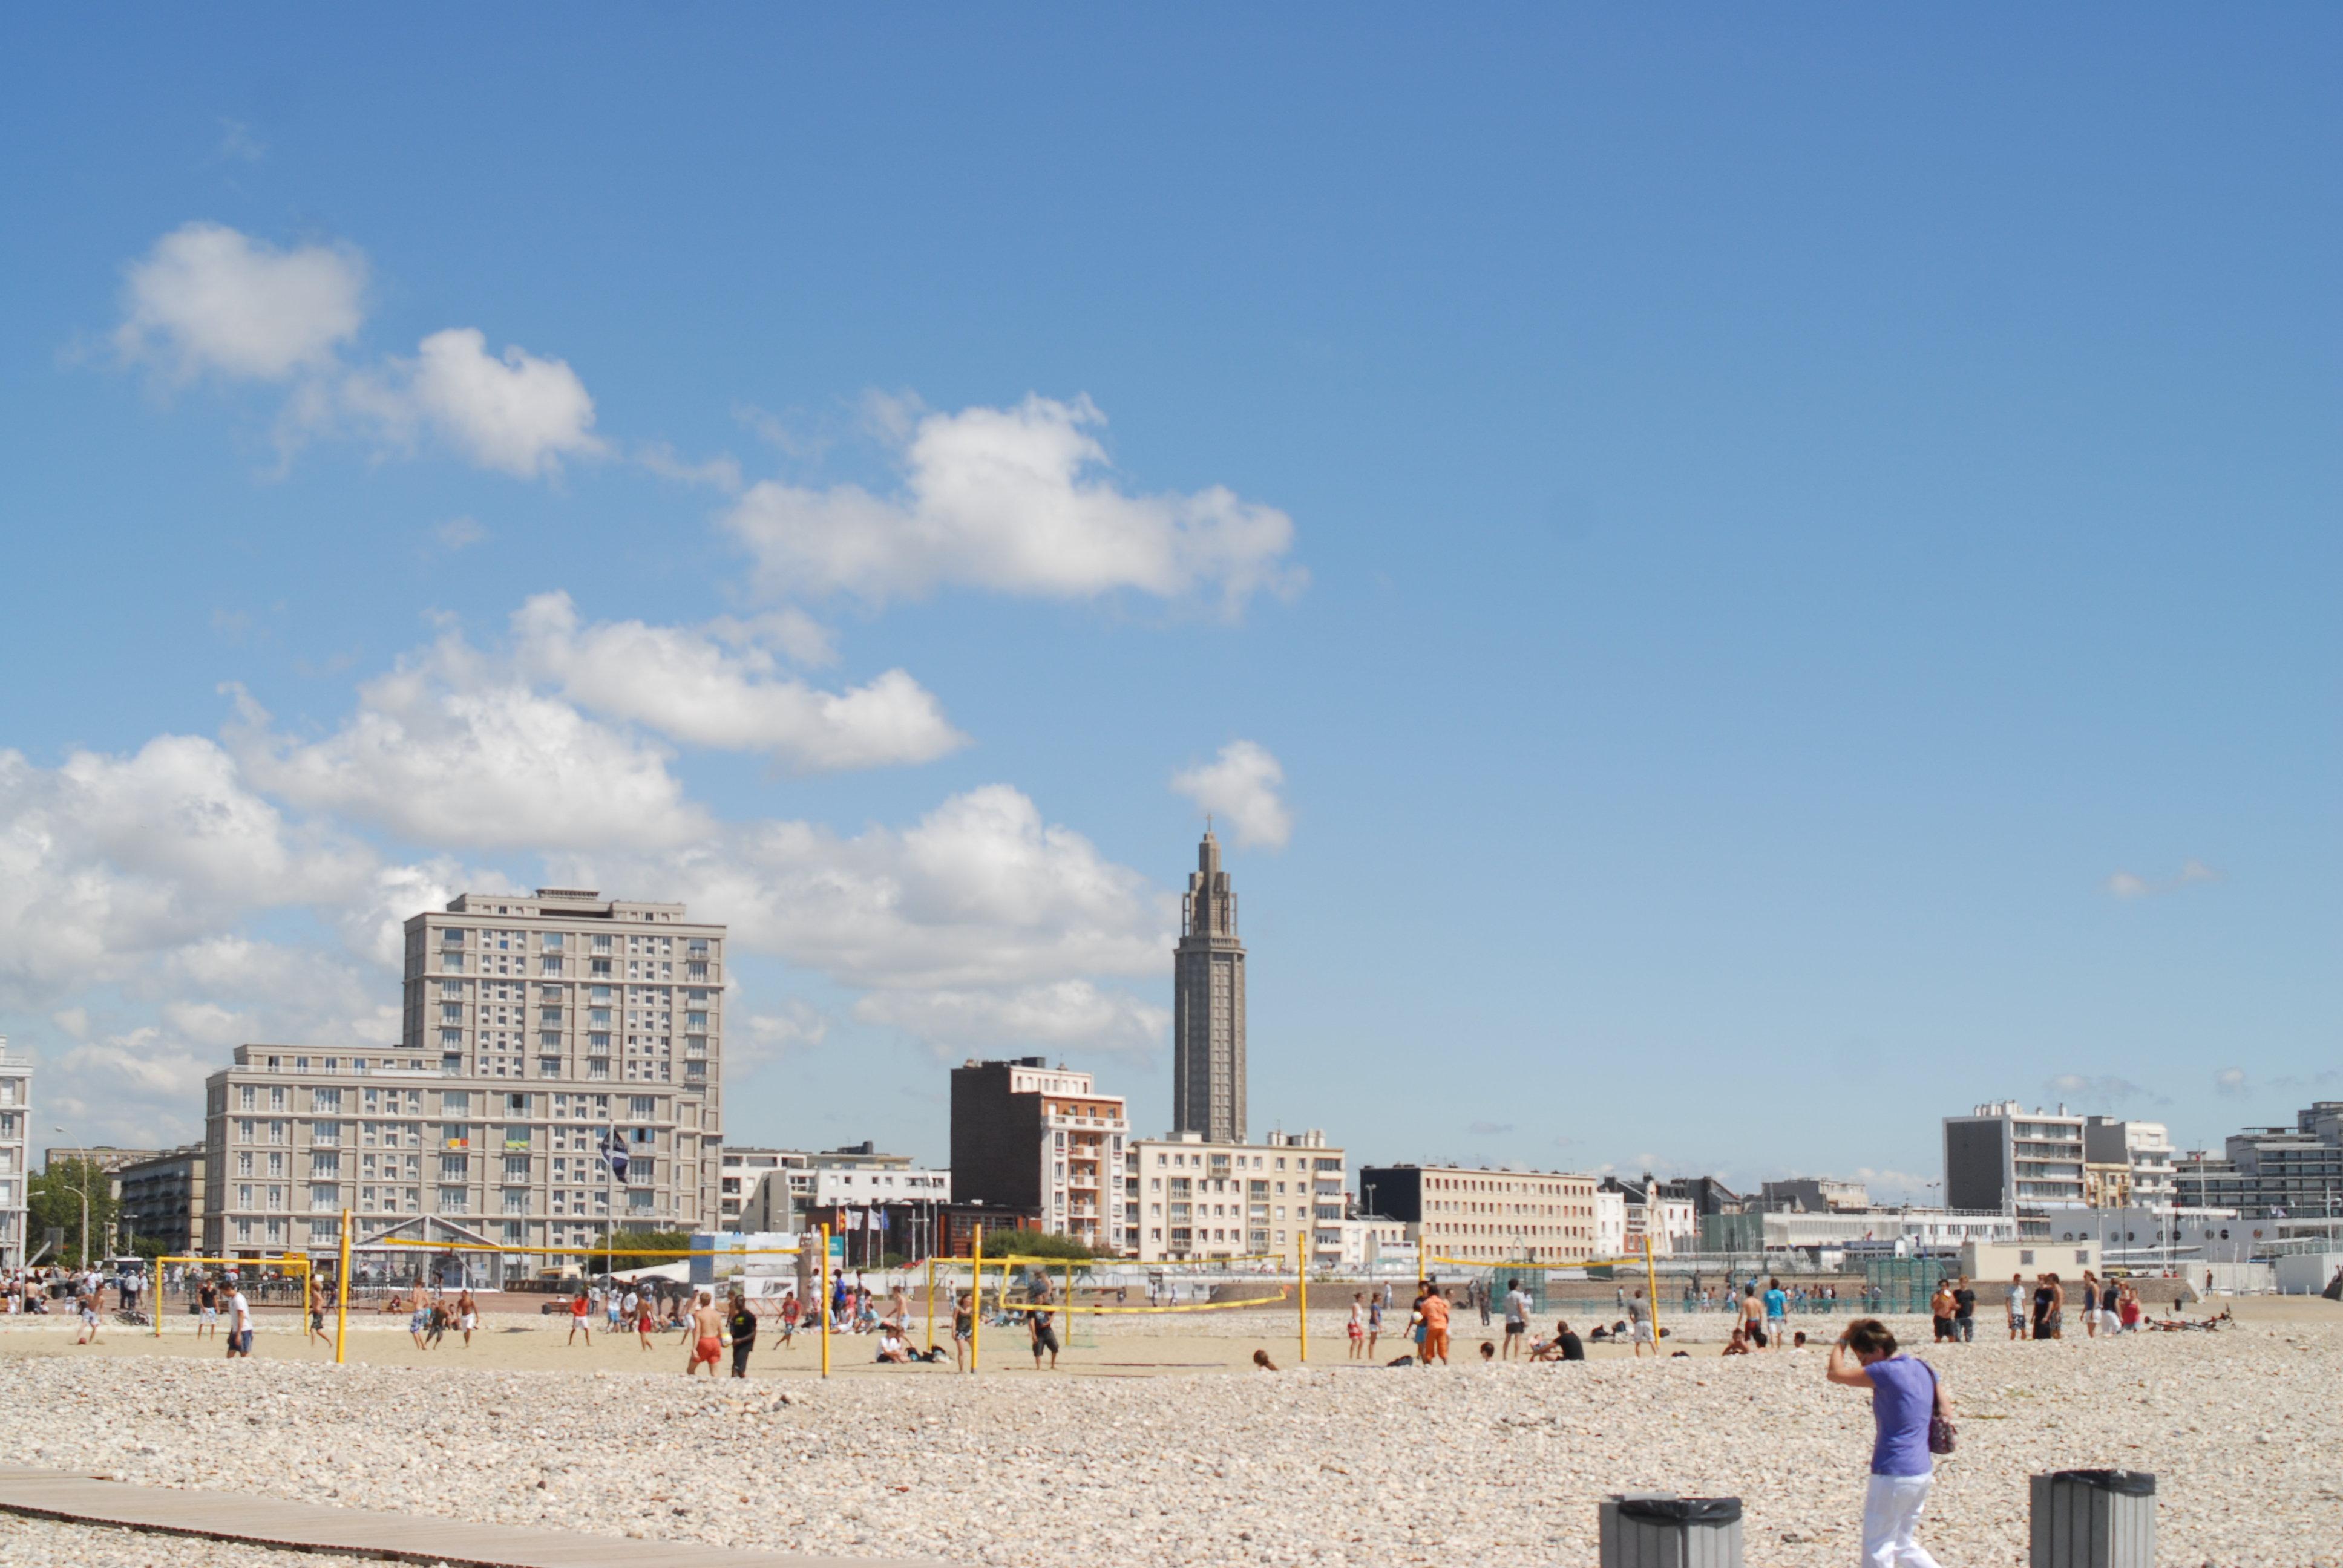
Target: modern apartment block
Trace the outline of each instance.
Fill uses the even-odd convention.
[[[1597,1241],[1597,1181],[1589,1174],[1403,1165],[1362,1168],[1359,1185],[1362,1210],[1409,1222],[1424,1248],[1426,1265],[1443,1257],[1469,1262],[1566,1261],[1594,1255]]]
[[[2090,1207],[2117,1207],[2135,1205],[2149,1209],[2169,1209],[2175,1202],[2173,1150],[2166,1124],[2102,1116],[2086,1118],[2085,1144],[2087,1165],[2101,1167],[2096,1185],[2099,1196]],[[2118,1180],[2113,1167],[2123,1167],[2124,1174]]]
[[[1344,1152],[1315,1131],[1273,1134],[1262,1144],[1209,1141],[1199,1132],[1175,1132],[1166,1139],[1133,1141],[1124,1170],[1122,1195],[1136,1254],[1141,1261],[1259,1255],[1289,1260],[1305,1241],[1312,1266],[1339,1267],[1343,1256],[1347,1187]]]
[[[149,1158],[123,1165],[113,1176],[119,1202],[117,1231],[124,1237],[160,1241],[176,1254],[200,1250],[207,1161],[205,1144],[196,1143],[154,1153]]]
[[[2296,1126],[2248,1129],[2227,1139],[2222,1158],[2194,1151],[2175,1167],[2176,1201],[2181,1208],[2229,1209],[2247,1219],[2343,1216],[2343,1101],[2319,1101],[2298,1113]]]
[[[2085,1205],[2086,1117],[2068,1113],[2062,1104],[2056,1112],[2026,1111],[2015,1101],[1978,1105],[1970,1115],[1944,1118],[1945,1206],[1953,1211],[2014,1211],[2018,1209],[2079,1207]]]
[[[1037,1056],[1002,1060],[969,1060],[950,1074],[950,1173],[955,1199],[1029,1217],[1047,1231],[1071,1235],[1100,1251],[1119,1251],[1131,1245],[1121,1181],[1129,1130],[1125,1098],[1098,1092],[1091,1073],[1050,1067],[1045,1058]]]
[[[1174,957],[1173,1080],[1173,1126],[1176,1132],[1195,1131],[1211,1142],[1243,1142],[1247,1129],[1245,950],[1238,933],[1237,898],[1220,863],[1220,846],[1209,828],[1199,846],[1198,870],[1191,875],[1182,908],[1182,930]]]
[[[31,1060],[9,1054],[5,1036],[0,1036],[0,1269],[18,1269],[27,1263],[32,1089],[35,1067]]]

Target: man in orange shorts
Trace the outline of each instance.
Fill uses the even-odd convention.
[[[1449,1332],[1450,1304],[1440,1290],[1433,1289],[1425,1297],[1421,1308],[1425,1332],[1421,1352],[1421,1362],[1427,1365],[1436,1359],[1441,1364],[1447,1365]]]
[[[718,1365],[723,1343],[722,1314],[713,1306],[709,1292],[701,1292],[697,1294],[690,1318],[693,1332],[694,1347],[687,1369],[687,1376],[692,1375],[704,1362],[713,1381],[718,1375]]]

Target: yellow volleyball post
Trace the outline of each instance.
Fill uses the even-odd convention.
[[[160,1255],[153,1262],[153,1288],[150,1299],[154,1322],[154,1337],[160,1337],[163,1311],[162,1292],[163,1271]]]
[[[1059,1315],[1061,1320],[1065,1338],[1070,1343],[1071,1332],[1071,1312],[1073,1293],[1071,1262],[1070,1259],[1064,1265],[1064,1293],[1062,1308]]]
[[[820,1225],[820,1295],[821,1376],[826,1379],[830,1373],[830,1312],[829,1274],[830,1247],[830,1230],[828,1224]]]
[[[934,1350],[935,1302],[935,1261],[931,1243],[927,1262],[927,1350],[931,1359]]]
[[[1303,1237],[1297,1235],[1296,1251],[1297,1257],[1296,1267],[1299,1336],[1299,1360],[1303,1362],[1307,1362],[1308,1343],[1306,1272],[1307,1241]]]
[[[350,1282],[350,1264],[352,1225],[351,1211],[345,1209],[342,1213],[339,1250],[339,1269],[337,1280],[337,1314],[335,1353],[336,1364],[343,1364],[345,1357]]]
[[[980,1216],[975,1235],[972,1252],[972,1287],[971,1341],[969,1361],[969,1372],[973,1376],[978,1371],[980,1353],[980,1333],[983,1318],[982,1298],[982,1223]]]
[[[1662,1353],[1657,1312],[1658,1294],[1651,1237],[1648,1225],[1644,1239],[1644,1258],[1647,1273],[1648,1312],[1655,1358]]]

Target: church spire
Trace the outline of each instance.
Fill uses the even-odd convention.
[[[1175,1130],[1201,1133],[1208,1141],[1242,1142],[1246,1134],[1244,948],[1238,936],[1237,902],[1229,874],[1222,867],[1220,846],[1208,820],[1183,901],[1182,932],[1175,955],[1173,1114]]]

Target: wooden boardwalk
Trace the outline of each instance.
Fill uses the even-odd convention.
[[[704,1568],[713,1559],[747,1568],[942,1568],[940,1564],[897,1559],[814,1557],[708,1544],[468,1523],[444,1517],[386,1513],[237,1494],[135,1485],[59,1471],[0,1467],[0,1512],[65,1522],[199,1537],[276,1548],[467,1568]]]

